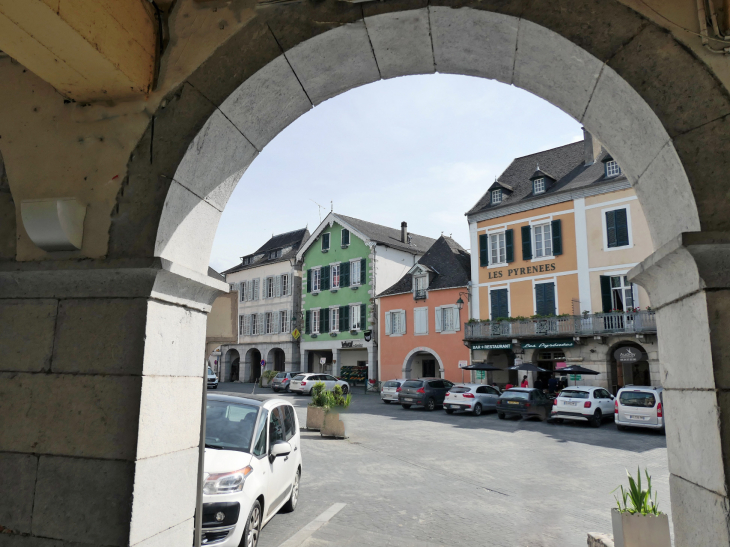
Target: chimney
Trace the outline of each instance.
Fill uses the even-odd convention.
[[[401,242],[404,243],[408,243],[408,237],[407,224],[404,220],[401,224]]]
[[[602,147],[601,143],[584,128],[583,127],[584,137],[584,162],[586,166],[591,165],[597,160],[601,152]]]

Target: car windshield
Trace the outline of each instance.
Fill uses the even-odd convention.
[[[570,390],[564,390],[560,392],[560,398],[579,399],[589,399],[589,393],[584,391]]]
[[[276,375],[276,378],[284,378],[286,377],[286,373],[282,372],[281,372]]]
[[[405,388],[419,388],[423,386],[423,382],[419,381],[405,381],[402,387]]]
[[[400,382],[394,381],[386,381],[383,385],[383,387],[390,388],[396,388],[400,387]]]
[[[305,379],[305,375],[301,374],[292,378],[292,380],[300,381]]]
[[[450,389],[451,393],[463,393],[471,391],[471,388],[464,386],[455,386]]]
[[[529,392],[508,390],[501,394],[501,398],[506,399],[522,399],[529,400]]]
[[[625,391],[621,393],[619,400],[621,405],[633,407],[641,407],[650,408],[655,406],[656,401],[654,394],[647,392]]]
[[[209,366],[208,371],[208,375],[212,375],[214,374],[211,368]]]
[[[208,400],[206,407],[206,427],[205,446],[209,448],[235,450],[249,453],[259,408],[255,406],[212,400]]]

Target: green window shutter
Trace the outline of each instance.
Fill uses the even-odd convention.
[[[481,234],[483,235],[479,235],[479,250],[480,266],[484,267],[488,266],[488,240],[486,234]]]
[[[328,250],[330,247],[330,233],[326,233],[322,235],[321,245],[321,249],[324,250]]]
[[[528,225],[521,228],[522,246],[522,256],[523,260],[532,260],[531,234],[531,227]]]
[[[514,261],[513,236],[513,229],[509,229],[505,231],[505,239],[506,261],[508,264]]]
[[[320,332],[326,332],[324,333],[330,332],[330,319],[331,311],[329,308],[325,308],[319,312],[321,313],[323,320],[323,330]]]
[[[612,308],[611,281],[609,276],[600,276],[601,295],[602,305],[602,310],[605,314],[611,312]]]
[[[508,289],[498,289],[490,291],[492,319],[500,317],[509,317],[508,304]]]
[[[341,236],[341,244],[344,245],[349,245],[350,243],[350,235],[349,230],[345,229],[342,229]]]
[[[552,251],[554,256],[562,255],[562,242],[561,219],[551,221],[552,243]]]
[[[616,238],[616,246],[625,246],[629,245],[629,239],[627,215],[627,209],[619,209],[614,211]]]
[[[490,291],[491,307],[491,321],[501,316],[499,314],[499,302],[498,291],[492,290],[494,291]]]
[[[340,287],[350,287],[350,262],[346,261],[341,263],[340,268]]]
[[[330,289],[330,266],[322,266],[320,271],[321,279],[321,289],[322,291]]]
[[[607,211],[605,214],[606,218],[607,242],[608,248],[612,248],[617,246],[617,244],[615,214],[616,211]]]
[[[305,334],[310,334],[311,330],[311,312],[312,311],[308,310],[305,313]]]
[[[361,316],[360,319],[361,330],[367,330],[367,326],[366,323],[367,319],[367,315],[366,311],[367,309],[367,305],[365,304],[361,304],[360,307]]]
[[[360,282],[361,285],[365,285],[367,281],[367,273],[366,266],[367,262],[365,258],[362,258],[361,261]]]
[[[307,293],[311,293],[312,285],[312,270],[308,268],[307,273]]]
[[[537,315],[544,315],[544,284],[535,284],[535,310]]]
[[[339,328],[340,332],[345,332],[349,330],[349,305],[345,305],[340,307],[339,314],[340,326]]]
[[[545,307],[544,315],[556,315],[556,307],[555,298],[554,283],[543,283],[544,291],[544,309]]]

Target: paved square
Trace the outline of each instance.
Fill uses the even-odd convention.
[[[657,432],[639,430],[620,432],[609,421],[596,430],[583,423],[556,425],[534,421],[500,420],[491,412],[478,417],[460,414],[448,415],[442,410],[430,412],[381,403],[378,395],[356,392],[346,418],[349,440],[324,439],[316,432],[302,432],[303,470],[299,507],[293,514],[276,516],[262,531],[259,547],[277,547],[337,502],[347,505],[302,544],[309,547],[382,545],[407,546],[432,546],[585,547],[587,531],[611,532],[610,510],[615,504],[612,491],[618,484],[626,484],[626,468],[635,474],[637,466],[648,468],[658,492],[660,509],[670,513],[666,438]],[[308,397],[282,394],[296,405],[301,426],[305,424]],[[250,392],[251,385],[223,384],[220,391]],[[256,388],[258,393],[269,394],[271,390]]]

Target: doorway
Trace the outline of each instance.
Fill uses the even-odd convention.
[[[253,383],[257,382],[261,375],[261,359],[262,359],[260,351],[256,349],[252,349],[249,353],[250,359],[249,357],[250,371],[249,382]]]
[[[435,359],[424,359],[422,362],[422,373],[423,377],[436,377],[436,363]]]

